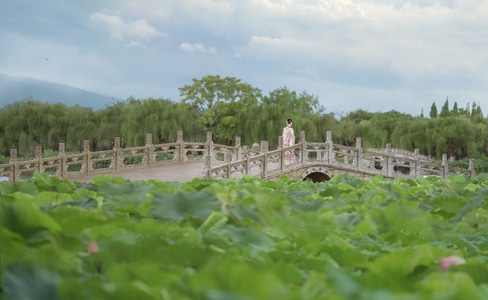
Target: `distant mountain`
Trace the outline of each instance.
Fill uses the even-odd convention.
[[[3,108],[5,105],[27,99],[34,99],[41,102],[56,103],[63,103],[69,107],[76,105],[84,107],[89,107],[96,110],[109,106],[117,102],[117,99],[77,88],[61,84],[53,83],[35,79],[22,77],[15,77],[0,73],[0,108]]]

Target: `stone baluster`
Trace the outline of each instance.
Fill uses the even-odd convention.
[[[392,160],[391,151],[391,144],[387,142],[385,151],[387,156],[386,163],[386,176],[388,177],[392,177],[393,175],[393,168],[394,168]]]
[[[119,171],[120,170],[122,169],[123,160],[122,157],[122,150],[120,146],[120,137],[115,137],[114,140],[114,145],[113,149],[115,154],[114,163],[115,161],[115,170]]]
[[[468,174],[470,176],[475,176],[476,174],[474,166],[474,161],[473,159],[469,159]]]
[[[12,172],[10,177],[10,181],[13,182],[17,182],[19,179],[20,174],[19,171],[18,160],[17,156],[18,154],[17,149],[10,149],[10,163],[13,164]]]
[[[267,172],[267,159],[268,145],[268,141],[261,141],[260,144],[260,150],[261,154],[265,154],[262,157],[262,162],[261,177],[262,179],[266,178]]]
[[[210,151],[211,150],[207,149],[206,150],[204,153],[205,164],[204,177],[209,178],[211,178],[212,174],[211,173],[211,160]]]
[[[444,178],[448,177],[448,165],[447,154],[442,154],[442,162],[441,164],[443,172],[442,177]]]
[[[329,165],[333,163],[334,161],[334,157],[332,137],[332,131],[327,131],[326,134],[326,140],[327,158],[327,162]]]
[[[356,157],[356,168],[358,171],[362,171],[363,167],[363,154],[362,145],[362,141],[361,137],[356,137],[356,150],[357,148]]]
[[[245,170],[245,174],[249,174],[250,172],[250,157],[251,157],[250,153],[249,146],[245,145],[247,146],[243,146],[243,154],[245,161],[246,159]]]
[[[35,160],[37,161],[36,164],[36,171],[40,173],[43,172],[42,150],[42,146],[36,146],[35,149]]]
[[[422,176],[421,159],[419,149],[414,149],[415,164],[414,173],[414,177],[417,178],[421,178]]]
[[[89,144],[89,140],[84,140],[84,146],[83,151],[85,158],[85,163],[82,167],[81,173],[88,174],[90,173],[91,169],[90,170],[91,162],[91,157]],[[67,165],[66,167],[68,167]],[[67,169],[66,170],[67,172]]]
[[[243,158],[242,148],[241,143],[241,139],[240,137],[236,137],[235,140],[235,145],[236,143],[235,150],[236,148],[235,153],[236,157],[235,160],[242,160]]]
[[[148,167],[152,166],[155,160],[154,153],[154,148],[152,138],[153,137],[151,133],[147,133],[146,136],[146,145],[147,155],[145,165]]]
[[[59,161],[60,162],[57,168],[56,172],[56,176],[60,177],[61,179],[65,179],[66,174],[67,170],[66,165],[65,143],[59,143],[58,153]]]
[[[185,148],[183,136],[183,130],[178,130],[177,142],[178,144],[178,150],[176,153],[177,156],[175,160],[181,162],[187,161],[188,158],[185,151]]]
[[[306,163],[306,160],[308,156],[307,152],[307,148],[305,136],[305,131],[303,130],[300,131],[300,136],[301,150],[297,159],[297,161],[301,163],[302,165]],[[295,151],[294,149],[293,151]]]
[[[211,131],[207,131],[206,143],[207,147],[209,150],[208,152],[210,156],[211,160],[215,161],[216,159],[214,151],[213,140],[212,133]]]

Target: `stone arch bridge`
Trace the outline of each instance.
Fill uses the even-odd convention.
[[[445,154],[440,164],[427,157],[419,154],[418,149],[413,152],[399,149],[392,149],[390,143],[383,149],[362,149],[360,137],[356,138],[356,145],[352,147],[332,143],[332,132],[328,131],[326,142],[306,142],[305,132],[301,131],[298,143],[290,147],[283,147],[283,139],[279,136],[279,147],[274,150],[268,150],[268,141],[263,141],[250,147],[241,145],[240,137],[236,137],[235,146],[213,144],[211,132],[207,132],[207,140],[203,142],[188,142],[183,140],[183,133],[180,129],[176,143],[153,144],[152,134],[147,134],[145,146],[125,148],[120,147],[120,138],[115,137],[113,150],[90,151],[88,139],[84,141],[84,149],[82,153],[66,154],[64,143],[60,143],[58,155],[54,157],[42,157],[42,147],[36,147],[36,157],[32,159],[18,159],[16,149],[10,149],[10,163],[0,165],[0,177],[14,183],[31,178],[35,172],[47,173],[60,178],[76,181],[88,181],[98,174],[110,174],[122,176],[130,180],[139,179],[157,179],[167,181],[189,181],[195,178],[214,178],[218,179],[237,178],[247,174],[266,180],[274,180],[285,174],[296,180],[311,180],[315,182],[326,181],[339,174],[347,174],[360,178],[370,178],[376,175],[381,175],[387,178],[401,177],[406,178],[417,178],[427,176],[436,176],[445,177],[456,174],[475,175],[472,159],[468,169],[450,167]],[[287,153],[293,153],[291,160],[285,159]]]

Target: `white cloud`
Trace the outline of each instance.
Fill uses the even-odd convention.
[[[180,49],[181,49],[188,52],[201,52],[215,54],[217,53],[217,50],[215,48],[211,47],[207,47],[204,45],[200,43],[191,44],[185,42],[180,45]]]
[[[484,101],[488,108],[488,81],[488,1],[483,0],[226,0],[104,0],[99,3],[91,2],[84,7],[87,13],[79,18],[90,17],[91,25],[104,30],[111,38],[129,46],[158,46],[142,53],[140,47],[120,47],[102,38],[93,43],[96,36],[82,28],[76,28],[78,35],[70,41],[66,37],[66,31],[44,30],[45,35],[57,36],[56,42],[46,39],[43,43],[76,49],[90,49],[106,69],[118,70],[116,77],[86,69],[86,81],[101,82],[112,80],[112,86],[133,90],[136,97],[150,96],[148,86],[160,87],[165,92],[172,89],[177,96],[179,88],[201,74],[216,74],[234,76],[268,90],[286,85],[298,91],[305,90],[323,100],[328,110],[345,111],[363,107],[374,111],[399,107],[399,100],[406,111],[411,106],[414,114],[434,100],[443,101],[446,96],[464,106],[464,101]],[[9,70],[32,70],[28,59],[23,58],[16,53],[28,56],[29,45],[13,45],[8,37],[0,40],[2,57],[16,57],[15,64],[9,65]],[[26,26],[16,30],[33,30],[33,17],[15,21]],[[71,73],[62,72],[67,81]],[[208,55],[187,55],[187,53],[212,54]],[[54,0],[46,0],[49,5],[55,5]],[[29,36],[39,38],[34,30]],[[79,62],[84,62],[88,58],[83,56]],[[77,80],[82,77],[81,73],[76,75]]]
[[[109,15],[99,12],[90,15],[90,20],[102,26],[104,30],[108,31],[111,38],[121,41],[126,43],[127,46],[137,46],[155,38],[167,36],[160,32],[155,28],[150,25],[146,19],[141,19],[133,21],[127,22],[119,16]]]

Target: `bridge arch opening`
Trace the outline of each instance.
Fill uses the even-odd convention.
[[[300,176],[298,176],[297,180],[310,180],[315,183],[322,182],[330,180],[333,176],[333,175],[327,168],[320,166],[314,166],[308,168],[302,172]]]
[[[314,172],[307,175],[303,178],[304,182],[306,180],[310,180],[315,183],[324,182],[324,181],[328,181],[332,178],[326,174],[319,172]]]

